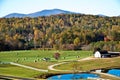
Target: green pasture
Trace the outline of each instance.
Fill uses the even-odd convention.
[[[59,52],[61,55],[60,59],[59,60],[59,61],[68,60],[75,60],[79,58],[76,58],[78,55],[80,60],[80,58],[82,58],[87,57],[92,55],[92,52],[88,51],[50,51],[36,50],[29,50],[27,51],[12,51],[0,52],[0,61],[5,62],[13,62],[22,63],[26,62],[24,63],[29,62],[34,62],[36,60],[38,62],[40,62],[42,58],[46,57],[51,58],[51,61],[57,61],[53,58],[53,54],[56,52]]]

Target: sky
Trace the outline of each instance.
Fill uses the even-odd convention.
[[[27,14],[32,13],[46,9],[59,9],[71,11],[76,12],[87,14],[94,14],[92,15],[102,14],[108,16],[116,16],[120,15],[120,0],[0,0],[0,17],[4,17],[4,16],[9,14],[12,13],[20,13]]]

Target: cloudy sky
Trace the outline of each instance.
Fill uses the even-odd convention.
[[[60,9],[76,12],[88,14],[101,14],[109,16],[116,16],[120,15],[120,0],[0,0],[0,17],[2,17],[8,14],[13,13],[22,13],[26,14],[35,12],[40,11],[46,9],[56,9],[54,8]]]

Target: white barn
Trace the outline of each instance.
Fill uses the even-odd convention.
[[[101,53],[98,51],[97,50],[94,54],[94,57],[97,58],[101,58]]]
[[[105,50],[101,51],[97,51],[94,53],[94,57],[97,58],[102,58],[109,57],[111,55]]]

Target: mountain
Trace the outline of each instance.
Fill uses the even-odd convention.
[[[67,14],[74,13],[76,12],[72,12],[58,9],[54,9],[50,10],[44,10],[37,12],[26,15],[29,17],[34,17],[43,16],[47,16],[59,14]]]
[[[59,9],[52,9],[50,10],[43,10],[38,12],[27,14],[14,13],[6,15],[5,18],[18,17],[18,18],[27,17],[33,17],[46,16],[54,15],[59,14],[69,14],[74,13],[76,12],[72,12]]]
[[[18,18],[16,17],[21,18],[26,16],[26,14],[15,13],[12,13],[7,15],[6,14],[5,18],[10,18],[15,17]]]

